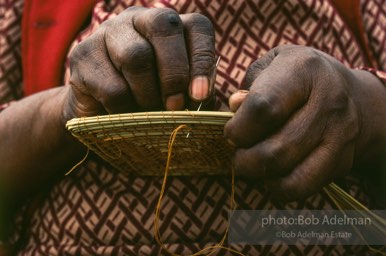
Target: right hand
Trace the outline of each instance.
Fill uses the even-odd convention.
[[[71,84],[65,104],[63,113],[65,121],[77,117],[138,111],[159,110],[182,110],[186,108],[196,108],[202,101],[207,108],[214,100],[214,91],[212,79],[215,69],[214,33],[211,22],[205,17],[199,14],[178,15],[173,9],[166,9],[131,7],[116,17],[103,23],[94,34],[77,46],[70,56]]]

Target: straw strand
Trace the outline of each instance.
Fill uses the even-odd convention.
[[[180,125],[174,129],[170,136],[168,147],[168,154],[164,174],[162,185],[158,201],[156,207],[155,211],[154,224],[154,236],[156,241],[165,251],[174,256],[178,256],[178,255],[168,250],[168,249],[162,241],[161,236],[159,230],[159,218],[162,201],[165,191],[167,180],[169,173],[170,162],[172,157],[173,150],[173,146],[175,142],[177,134],[181,129],[190,128],[186,125]],[[244,256],[244,254],[233,249],[228,247],[223,246],[224,243],[228,234],[229,224],[226,228],[224,235],[218,244],[211,246],[206,247],[195,253],[189,256],[207,255],[211,255],[219,249],[223,249],[238,255]],[[235,179],[235,175],[234,168],[232,168],[232,177],[230,201],[230,207],[232,211],[236,208],[236,204],[234,196],[235,192],[235,185],[234,181]]]
[[[85,156],[84,156],[82,160],[75,165],[66,173],[65,174],[66,177],[68,175],[73,171],[84,162],[87,158],[89,154],[90,149],[87,147],[87,151]]]

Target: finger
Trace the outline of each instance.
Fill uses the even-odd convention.
[[[112,64],[108,57],[107,52],[104,46],[103,37],[98,34],[94,34],[91,38],[77,46],[72,53],[70,58],[71,70],[71,84],[77,88],[80,93],[87,95],[93,98],[98,102],[100,102],[108,113],[119,113],[132,111],[135,107],[134,100],[126,82]],[[84,109],[85,112],[89,111],[88,106],[78,106]],[[90,98],[86,102],[91,103]],[[98,47],[98,51],[94,49]]]
[[[325,115],[322,114],[322,108],[316,108],[311,104],[305,106],[300,110],[276,133],[261,142],[256,144],[250,148],[237,150],[235,157],[235,168],[238,174],[243,175],[266,178],[278,177],[286,175],[302,161],[321,143],[325,129]]]
[[[212,92],[205,101],[201,101],[197,102],[197,101],[188,100],[187,107],[187,109],[192,110],[198,110],[198,109],[202,111],[210,111],[214,109],[215,109],[217,101],[215,90]]]
[[[261,73],[261,72],[269,66],[274,58],[276,57],[278,53],[280,48],[276,47],[266,53],[266,54],[259,58],[249,66],[243,82],[241,88],[244,89],[249,89],[251,85],[252,85],[254,81]]]
[[[232,119],[225,125],[225,134],[228,139],[233,142],[236,146],[245,148],[253,145],[273,133],[290,118],[290,116],[306,103],[311,91],[312,81],[309,74],[304,74],[300,73],[301,67],[297,66],[290,54],[284,54],[276,57],[271,63],[254,81],[248,94]],[[282,64],[286,62],[294,65],[290,66]]]
[[[352,168],[358,134],[360,133],[357,122],[358,118],[355,106],[352,101],[348,101],[347,111],[335,112],[333,116],[329,116],[328,120],[321,120],[326,126],[324,129],[322,141],[307,157],[296,166],[290,174],[281,178],[268,181],[267,185],[271,188],[278,198],[281,197],[287,201],[304,198],[318,191],[323,187],[338,177],[345,175]],[[327,113],[331,111],[327,106]]]
[[[268,52],[264,55],[251,64],[248,69],[245,77],[241,87],[242,89],[233,94],[229,99],[229,105],[230,109],[232,112],[236,112],[247,95],[249,91],[248,90],[257,77],[261,74],[260,73],[270,65],[272,61],[278,53],[278,48],[274,48]]]
[[[321,190],[323,187],[331,182],[340,175],[348,172],[351,168],[355,149],[353,144],[347,146],[344,150],[332,144],[327,143],[319,146],[315,151],[298,166],[287,176],[277,179],[273,179],[265,182],[267,186],[272,192],[275,197],[285,201],[290,201],[303,199]]]
[[[132,8],[130,12],[128,11],[123,13],[115,18],[115,23],[121,21],[122,26],[111,25],[105,22],[103,26],[108,29],[109,33],[104,33],[104,37],[106,42],[106,47],[110,58],[117,70],[121,72],[125,79],[128,83],[137,104],[141,110],[153,110],[162,108],[163,103],[160,94],[160,87],[158,83],[156,61],[152,47],[148,41],[144,39],[141,35],[134,30],[128,33],[130,22],[133,18],[134,14],[139,11],[143,11],[143,8]]]
[[[153,47],[156,58],[156,63],[164,104],[167,110],[176,110],[183,109],[185,105],[185,98],[189,82],[189,63],[184,36],[183,25],[178,15],[174,10],[168,9],[148,9],[139,15],[135,15],[133,21],[135,29],[150,42]]]
[[[250,91],[244,90],[240,90],[230,96],[229,101],[229,105],[230,111],[234,112],[238,111],[237,110],[245,99],[249,92]]]
[[[190,64],[190,73],[191,81],[189,87],[189,96],[194,101],[205,101],[212,95],[211,93],[214,89],[214,83],[213,79],[215,72],[215,46],[214,48],[215,40],[214,31],[211,22],[205,16],[198,14],[186,14],[180,16],[183,23],[184,24],[185,36]]]

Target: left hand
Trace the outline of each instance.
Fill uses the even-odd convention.
[[[264,179],[267,186],[276,196],[286,201],[304,198],[320,190],[323,186],[348,173],[355,164],[372,149],[371,142],[385,135],[384,129],[385,111],[376,109],[385,105],[385,90],[373,75],[367,72],[349,69],[332,57],[320,51],[311,48],[299,46],[282,46],[271,50],[268,54],[251,65],[246,77],[246,85],[251,91],[241,91],[230,98],[230,106],[236,112],[234,116],[225,126],[225,135],[237,149],[235,157],[235,167],[238,174]],[[378,107],[374,108],[374,102],[379,102]]]

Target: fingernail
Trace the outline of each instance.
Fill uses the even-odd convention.
[[[245,99],[249,92],[249,91],[244,90],[240,90],[238,91],[232,95],[231,96],[229,99],[229,107],[232,112],[236,112],[237,110]]]
[[[171,95],[167,97],[166,102],[166,109],[171,111],[172,110],[182,110],[184,107],[184,94],[182,93],[178,93],[180,94]]]
[[[230,146],[235,147],[236,147],[235,143],[233,141],[229,139],[227,139],[227,142]]]
[[[208,97],[209,91],[209,81],[207,77],[205,76],[196,76],[192,81],[190,90],[190,94],[192,98],[198,101],[203,100]]]

